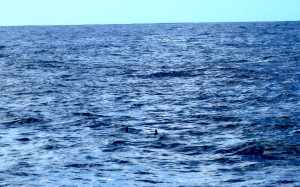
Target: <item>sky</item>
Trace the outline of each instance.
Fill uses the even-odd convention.
[[[120,24],[143,23],[167,23],[190,22],[237,22],[260,21],[300,21],[300,0],[0,0],[0,26],[25,25],[68,25],[91,24]]]

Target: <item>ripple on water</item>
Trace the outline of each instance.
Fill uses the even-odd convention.
[[[282,22],[278,23],[175,24],[57,26],[37,27],[0,27],[0,164],[0,186],[262,186],[300,186],[299,173],[300,136],[299,129],[299,71],[300,38],[298,33],[300,26],[298,22]]]

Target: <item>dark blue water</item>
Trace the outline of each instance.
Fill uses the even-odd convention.
[[[300,22],[273,23],[173,24],[76,26],[14,27],[0,27],[0,186],[300,186],[300,177]],[[154,129],[158,129],[158,135],[154,135]],[[124,131],[128,126],[128,134]]]

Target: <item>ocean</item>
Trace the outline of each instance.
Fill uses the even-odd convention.
[[[199,23],[163,24],[99,25],[65,26],[36,26],[0,27],[0,186],[67,186],[185,186],[300,186],[300,22],[282,22],[254,23]]]

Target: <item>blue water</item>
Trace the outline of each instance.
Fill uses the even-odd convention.
[[[0,186],[182,186],[300,186],[300,22],[279,22],[277,23],[237,23],[114,25],[56,26],[0,27]],[[159,135],[153,134],[156,128]]]

